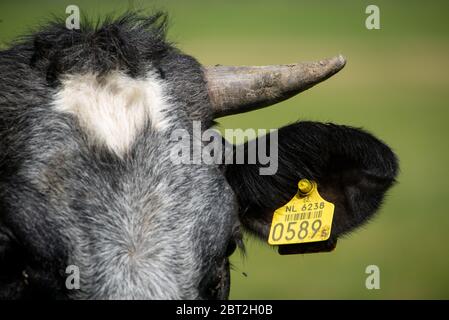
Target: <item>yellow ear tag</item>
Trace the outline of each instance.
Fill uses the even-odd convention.
[[[269,236],[268,243],[271,245],[295,244],[324,241],[330,237],[332,223],[334,210],[334,204],[323,199],[318,192],[317,185],[314,181],[310,181],[306,179],[301,179],[298,184],[298,192],[287,204],[277,209],[274,213]]]

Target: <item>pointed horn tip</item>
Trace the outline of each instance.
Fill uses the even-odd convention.
[[[340,54],[337,56],[319,61],[319,65],[324,66],[326,66],[332,69],[334,69],[341,70],[346,64],[346,60],[344,56]]]
[[[318,77],[322,80],[320,81],[327,79],[327,77],[334,75],[342,69],[343,69],[346,64],[346,60],[344,56],[340,54],[340,55],[318,61],[319,62],[311,62],[312,69],[319,70],[318,73],[322,76]],[[300,65],[301,63],[297,64]]]
[[[338,61],[338,62],[342,69],[346,64],[346,58],[341,54],[340,54],[336,57],[335,57]]]
[[[339,55],[329,59],[327,61],[331,66],[338,70],[341,70],[346,64],[346,58],[341,54],[339,54]]]

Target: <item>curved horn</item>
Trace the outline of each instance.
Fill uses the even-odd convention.
[[[346,61],[344,57],[340,55],[339,56],[317,62],[306,62],[294,64],[265,66],[220,66],[206,67],[204,71],[207,81],[209,94],[215,117],[217,117],[249,111],[274,104],[289,98],[311,87],[320,82],[325,80],[339,71],[345,66]]]

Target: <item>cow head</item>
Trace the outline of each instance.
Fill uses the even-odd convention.
[[[206,144],[195,132],[195,126],[200,125],[200,134],[214,125],[214,118],[267,106],[292,96],[331,76],[344,66],[344,59],[339,57],[315,63],[262,67],[205,67],[167,42],[164,37],[164,18],[159,14],[149,17],[130,14],[116,20],[106,21],[100,26],[82,25],[81,30],[67,30],[62,22],[52,23],[0,53],[0,296],[6,298],[152,298],[156,299],[227,298],[229,291],[229,257],[238,246],[242,246],[242,229],[248,229],[266,242],[273,212],[295,195],[298,181],[304,177],[316,181],[322,197],[336,204],[331,237],[325,244],[332,246],[338,237],[367,221],[379,207],[386,191],[393,184],[397,170],[397,158],[386,145],[368,133],[359,129],[331,124],[299,122],[278,130],[275,141],[268,135],[248,142],[239,148],[248,156],[255,145],[269,143],[277,152],[277,168],[272,174],[261,175],[259,170],[266,165],[258,161],[244,164],[173,161],[181,141],[173,139],[174,132],[182,130],[192,137],[184,147]],[[68,270],[79,270],[79,288],[67,287]],[[298,247],[298,253],[316,249],[317,243]],[[218,135],[210,136],[221,144],[232,150]]]

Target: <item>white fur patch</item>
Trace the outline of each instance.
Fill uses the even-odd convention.
[[[141,130],[146,121],[150,118],[153,129],[162,130],[168,125],[168,120],[162,111],[168,107],[165,97],[162,83],[154,76],[150,74],[144,79],[134,79],[119,72],[114,72],[100,78],[96,74],[68,75],[62,79],[62,88],[56,95],[53,104],[57,111],[73,114],[77,117],[81,126],[87,133],[92,143],[103,143],[119,156],[123,155],[131,146],[139,130]]]

